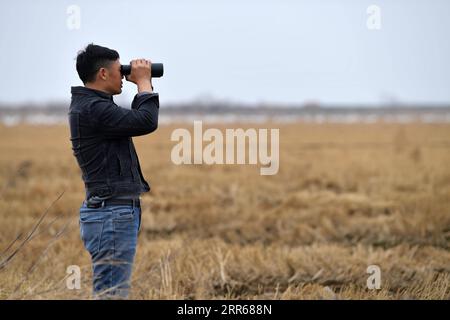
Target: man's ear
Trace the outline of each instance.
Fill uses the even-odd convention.
[[[99,69],[99,77],[100,79],[105,81],[107,78],[107,69],[102,67],[102,68]]]

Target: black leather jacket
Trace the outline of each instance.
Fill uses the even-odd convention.
[[[130,109],[120,107],[114,103],[112,96],[104,92],[80,86],[71,88],[72,98],[68,115],[73,153],[81,170],[86,192],[86,200],[91,196],[97,196],[106,198],[125,195],[137,195],[150,190],[150,186],[143,176],[133,142],[131,137],[149,134],[157,129],[159,108],[159,97],[157,93],[142,93],[135,96]]]

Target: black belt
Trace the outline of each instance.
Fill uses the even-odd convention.
[[[97,208],[104,207],[110,205],[129,205],[135,207],[139,207],[140,209],[140,199],[117,199],[111,198],[113,199],[107,199],[97,203],[91,203],[88,201],[84,201],[86,202],[86,206],[90,208]]]

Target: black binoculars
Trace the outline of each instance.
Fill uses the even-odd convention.
[[[154,78],[158,78],[163,76],[164,71],[163,64],[161,63],[152,63],[151,66],[151,77]],[[130,75],[131,71],[131,65],[121,65],[121,72],[123,76]]]

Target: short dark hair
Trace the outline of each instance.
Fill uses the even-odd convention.
[[[103,67],[109,67],[112,62],[119,59],[119,55],[117,51],[91,43],[83,50],[78,52],[76,60],[76,68],[79,76],[83,83],[91,82],[95,81],[95,77],[99,69]]]

